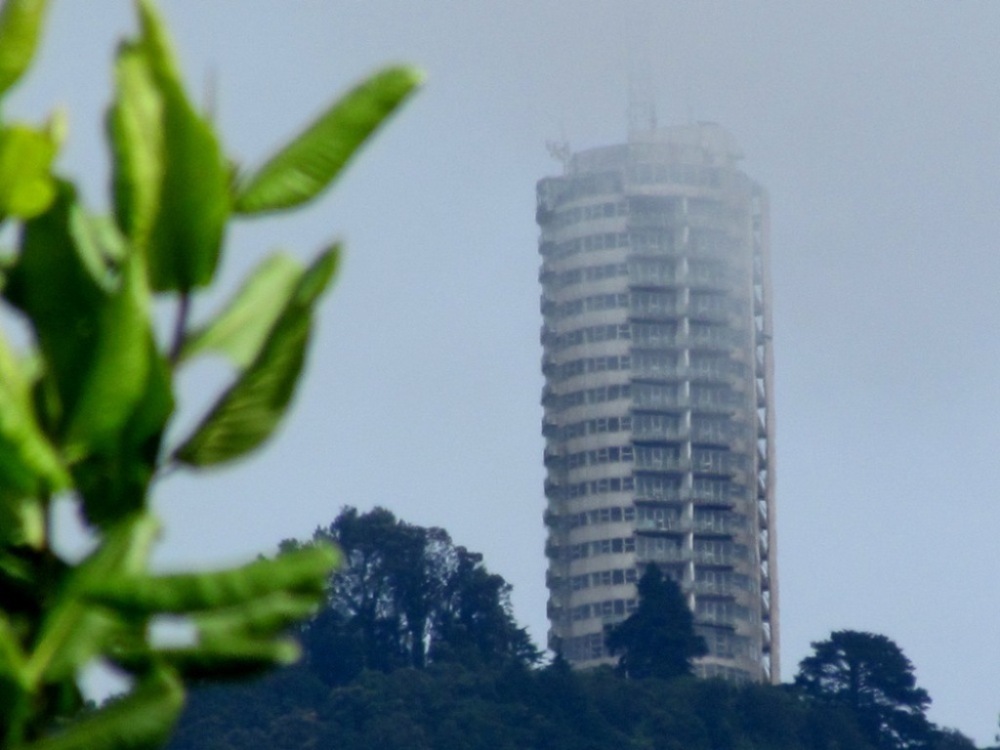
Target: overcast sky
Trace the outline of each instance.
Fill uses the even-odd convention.
[[[198,100],[215,80],[217,120],[232,157],[257,163],[347,86],[385,61],[413,61],[428,71],[428,85],[353,166],[333,194],[297,217],[242,224],[229,238],[223,285],[230,289],[266,250],[280,245],[307,257],[336,236],[349,243],[341,279],[324,305],[306,382],[284,431],[257,460],[205,477],[171,479],[156,491],[168,532],[159,560],[169,566],[239,561],[330,522],[343,504],[384,505],[412,523],[441,525],[515,585],[516,616],[544,644],[545,614],[537,231],[534,221],[534,182],[559,170],[545,150],[546,140],[566,139],[574,149],[623,141],[629,61],[649,61],[661,124],[714,120],[732,131],[745,150],[745,170],[770,190],[775,318],[779,540],[783,677],[789,680],[812,642],[841,627],[884,633],[901,645],[934,700],[930,717],[985,742],[991,740],[1000,703],[1000,571],[997,540],[1000,527],[1000,350],[997,327],[1000,316],[1000,52],[1000,2],[591,1],[177,0],[163,3]],[[60,167],[84,179],[91,204],[104,207],[107,164],[99,119],[108,97],[113,41],[133,26],[129,5],[118,0],[57,1],[38,68],[5,109],[8,117],[38,118],[56,104],[69,108],[73,132]],[[184,378],[188,408],[197,409],[226,371],[204,366]]]

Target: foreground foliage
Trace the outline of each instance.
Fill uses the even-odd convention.
[[[234,171],[212,126],[189,100],[166,30],[150,0],[138,0],[139,33],[119,46],[115,62],[115,93],[107,117],[112,166],[112,217],[95,215],[82,204],[73,183],[53,171],[63,128],[57,119],[39,128],[0,119],[0,222],[17,246],[0,256],[0,289],[7,319],[17,317],[24,348],[0,335],[0,747],[51,750],[158,747],[164,742],[182,706],[185,680],[239,677],[295,660],[299,647],[283,633],[321,603],[337,553],[323,543],[227,571],[152,576],[147,565],[160,528],[150,508],[150,485],[172,469],[213,467],[244,457],[271,437],[292,398],[304,362],[314,309],[336,270],[338,247],[330,246],[306,267],[285,254],[266,259],[218,316],[192,324],[192,299],[214,281],[230,219],[289,209],[315,198],[332,182],[356,150],[417,83],[413,71],[396,67],[377,74],[340,100],[256,171]],[[192,431],[170,446],[163,439],[176,410],[174,377],[190,360],[205,355],[222,355],[232,364],[233,378]],[[0,11],[0,96],[16,84],[29,67],[47,12],[46,0],[6,0]],[[132,687],[116,701],[80,716],[79,675],[98,659],[129,676]],[[56,501],[73,503],[92,531],[93,551],[80,561],[63,559],[52,547],[52,520]],[[188,645],[160,647],[151,640],[151,629],[166,617],[183,620],[194,635]],[[158,295],[171,301],[177,314],[169,336],[157,337],[152,310]]]

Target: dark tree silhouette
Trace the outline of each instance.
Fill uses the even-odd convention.
[[[333,578],[327,605],[303,628],[302,639],[308,664],[328,684],[344,684],[365,669],[389,672],[399,668],[424,668],[430,660],[499,663],[509,659],[528,665],[540,657],[524,629],[516,625],[509,602],[511,587],[501,576],[491,573],[482,565],[482,556],[455,545],[444,529],[418,527],[397,519],[390,511],[379,507],[365,514],[347,506],[328,527],[317,529],[313,540],[331,541],[341,548],[345,561]],[[283,542],[284,549],[304,546],[295,540]]]
[[[638,606],[635,612],[608,632],[606,643],[611,654],[620,654],[618,669],[629,678],[638,679],[653,677],[668,679],[692,673],[693,659],[708,653],[703,639],[694,633],[693,616],[678,585],[671,579],[665,577],[657,565],[649,564],[638,583]]]
[[[924,715],[931,701],[927,692],[916,686],[913,665],[894,642],[886,636],[864,632],[845,630],[833,632],[829,640],[811,643],[815,653],[801,662],[795,684],[801,691],[819,700],[844,705],[854,713],[860,725],[875,745],[886,750],[903,750],[930,746],[932,727]]]

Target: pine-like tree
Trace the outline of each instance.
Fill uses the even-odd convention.
[[[668,679],[693,673],[693,659],[708,653],[703,638],[695,634],[692,614],[677,583],[664,575],[657,565],[649,564],[638,583],[638,608],[633,614],[608,632],[606,643],[611,654],[620,654],[618,669],[630,679],[639,679],[651,677]]]

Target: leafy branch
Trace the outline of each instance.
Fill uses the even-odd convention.
[[[321,196],[367,139],[418,85],[420,75],[400,66],[378,72],[340,99],[256,170],[234,173],[215,128],[187,95],[166,28],[151,0],[136,0],[140,32],[119,45],[114,62],[115,92],[106,117],[112,169],[112,217],[96,215],[84,206],[72,181],[52,171],[64,128],[58,117],[40,127],[0,120],[0,224],[14,225],[18,243],[12,255],[0,258],[0,303],[26,323],[32,343],[18,349],[0,333],[0,747],[58,750],[160,747],[166,739],[183,703],[185,680],[241,677],[297,658],[298,648],[283,633],[318,606],[339,553],[323,544],[229,570],[154,576],[149,558],[161,529],[150,508],[150,482],[168,469],[211,467],[246,457],[272,437],[289,407],[303,368],[317,305],[336,273],[339,245],[328,246],[307,266],[284,254],[265,258],[227,305],[212,318],[192,324],[193,299],[214,283],[230,220],[297,208]],[[223,355],[233,367],[232,381],[175,450],[165,449],[162,438],[177,410],[176,372],[194,358]],[[0,11],[0,98],[20,81],[30,66],[47,15],[47,0],[6,0]],[[74,502],[97,538],[96,549],[78,564],[61,559],[50,545],[52,499],[57,496]],[[105,660],[132,677],[133,688],[113,703],[82,716],[78,677],[95,658]],[[197,634],[191,646],[163,647],[151,642],[151,624],[166,614],[185,617]],[[158,342],[152,319],[153,300],[165,295],[177,298],[177,315],[170,341]]]

